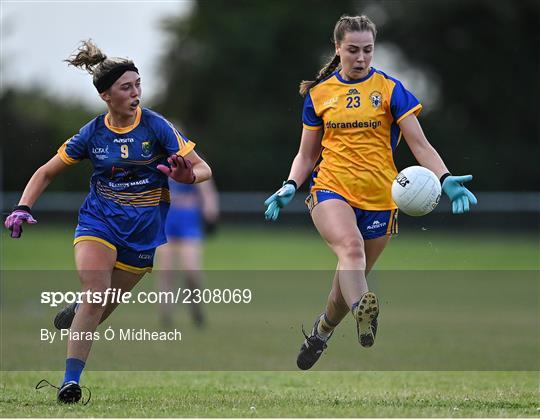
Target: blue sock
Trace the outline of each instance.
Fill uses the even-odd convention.
[[[66,369],[63,384],[70,381],[74,381],[77,383],[79,383],[82,372],[85,366],[85,362],[79,359],[73,358],[67,358],[66,361]]]
[[[353,311],[359,306],[360,302],[359,300],[358,302],[357,302],[353,304],[352,303],[351,312],[355,312]]]

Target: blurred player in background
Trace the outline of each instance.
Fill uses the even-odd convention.
[[[31,213],[31,208],[48,185],[60,172],[84,159],[90,159],[94,169],[90,182],[90,191],[80,210],[74,243],[75,261],[83,292],[90,291],[103,297],[107,289],[114,288],[129,292],[147,272],[151,271],[156,247],[166,242],[164,227],[169,204],[168,176],[180,183],[192,184],[204,181],[211,177],[210,167],[194,152],[194,143],[185,138],[162,116],[148,109],[140,107],[141,93],[141,79],[133,61],[124,58],[106,57],[92,41],[84,41],[75,55],[66,60],[68,64],[84,69],[93,76],[93,83],[109,112],[98,116],[83,127],[60,147],[57,154],[34,173],[27,185],[18,204],[6,220],[5,224],[14,239],[21,236],[23,223],[37,223]],[[80,377],[92,345],[92,339],[72,340],[72,336],[84,337],[94,332],[99,324],[108,317],[119,303],[113,302],[103,306],[94,299],[87,299],[79,304],[66,307],[55,318],[56,328],[72,328],[68,344],[65,376],[58,389],[57,400],[63,403],[74,403],[81,399]]]
[[[212,234],[215,230],[219,215],[219,201],[214,182],[210,180],[195,185],[183,184],[170,180],[169,185],[171,197],[171,205],[167,218],[165,230],[167,238],[167,243],[159,247],[157,255],[158,259],[159,273],[157,280],[157,290],[166,292],[173,291],[174,281],[179,275],[184,276],[185,287],[189,289],[201,289],[202,271],[203,243],[205,234]],[[163,326],[170,327],[173,323],[173,314],[175,306],[173,303],[160,303],[160,317]],[[202,327],[204,323],[204,314],[200,304],[191,303],[189,307],[193,321],[197,327]]]
[[[364,347],[373,346],[376,334],[379,305],[376,295],[369,290],[366,278],[393,233],[397,233],[397,208],[391,197],[391,184],[397,173],[392,156],[402,134],[419,164],[433,171],[440,179],[443,190],[451,199],[453,213],[468,212],[470,203],[476,204],[476,197],[461,184],[471,180],[472,176],[452,176],[439,155],[426,138],[416,116],[422,107],[418,100],[397,80],[370,66],[375,48],[376,26],[365,16],[342,16],[336,24],[334,30],[335,55],[319,72],[314,81],[302,81],[299,92],[305,99],[303,113],[303,128],[299,152],[294,159],[288,179],[278,191],[266,200],[266,219],[276,220],[281,209],[291,201],[297,190],[311,173],[310,194],[306,202],[317,230],[338,258],[338,264],[324,313],[317,317],[310,335],[306,334],[297,359],[298,368],[305,370],[311,368],[321,355],[335,328],[350,311],[356,322],[359,343]]]

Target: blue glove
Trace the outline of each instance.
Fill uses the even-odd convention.
[[[292,200],[294,196],[296,191],[296,187],[292,183],[284,182],[283,186],[266,200],[264,203],[267,208],[265,212],[265,219],[275,221],[279,215],[280,209],[287,205]]]
[[[477,200],[473,193],[463,186],[463,183],[471,181],[474,177],[472,175],[460,176],[450,176],[445,177],[442,184],[442,189],[450,199],[452,204],[452,210],[453,214],[462,214],[469,211],[470,208],[469,203],[475,205],[477,204]]]

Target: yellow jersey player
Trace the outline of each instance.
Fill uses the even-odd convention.
[[[297,359],[299,369],[310,369],[319,358],[335,328],[350,310],[356,322],[358,339],[363,348],[374,345],[379,307],[377,296],[369,290],[366,277],[393,233],[397,233],[397,208],[391,197],[391,184],[397,173],[393,159],[394,151],[403,135],[418,162],[432,171],[440,178],[443,189],[451,200],[454,214],[469,211],[469,203],[476,204],[476,197],[461,184],[470,180],[473,176],[457,177],[451,175],[441,158],[425,137],[417,118],[422,106],[400,81],[371,66],[375,46],[376,26],[365,16],[342,16],[334,27],[335,55],[322,69],[314,81],[302,81],[299,92],[305,98],[303,114],[303,128],[299,152],[294,159],[288,179],[279,190],[265,201],[266,208],[265,217],[269,220],[276,220],[281,209],[291,201],[298,187],[311,175],[310,194],[306,201],[316,228],[338,258],[338,264],[324,313],[317,317],[310,335],[306,334]]]

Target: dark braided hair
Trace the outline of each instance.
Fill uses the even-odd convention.
[[[322,67],[319,72],[315,80],[310,81],[304,80],[300,83],[299,91],[301,96],[305,97],[311,88],[319,83],[326,78],[336,70],[340,65],[340,57],[336,54],[334,54],[333,58]]]
[[[346,33],[358,31],[359,32],[370,31],[373,35],[374,41],[377,33],[375,24],[365,15],[357,16],[350,16],[344,15],[337,22],[334,29],[334,44],[340,44],[343,40]],[[315,80],[310,81],[304,80],[300,83],[299,92],[302,97],[306,96],[310,89],[332,74],[337,69],[340,67],[340,55],[334,54],[333,58],[321,68]]]

